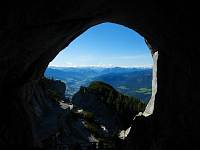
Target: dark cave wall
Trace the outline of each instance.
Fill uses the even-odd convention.
[[[136,137],[140,134],[150,133],[147,147],[157,149],[170,149],[175,146],[177,148],[181,146],[188,147],[193,143],[197,147],[197,140],[194,135],[198,129],[198,103],[196,99],[198,86],[195,66],[197,62],[197,43],[195,43],[194,35],[196,30],[194,16],[198,16],[196,12],[190,10],[195,4],[186,3],[146,1],[109,1],[103,0],[97,1],[90,1],[72,0],[70,1],[62,1],[55,3],[36,2],[22,3],[2,4],[0,7],[0,88],[0,117],[1,121],[0,130],[0,143],[17,144],[37,145],[37,141],[33,138],[37,132],[34,128],[34,116],[32,115],[30,101],[32,101],[34,92],[31,85],[36,86],[39,79],[42,75],[49,62],[65,47],[75,38],[90,27],[96,24],[107,21],[121,24],[135,30],[143,36],[154,49],[159,51],[158,68],[158,90],[156,98],[155,111],[150,120],[151,128],[152,132],[143,130],[137,130],[144,132],[134,135],[130,135]],[[134,144],[140,146],[142,139]],[[136,125],[136,130],[142,126]],[[144,120],[145,124],[149,122]]]

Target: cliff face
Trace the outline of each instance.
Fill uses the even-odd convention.
[[[46,92],[49,98],[56,99],[57,97],[57,100],[65,99],[65,93],[66,87],[65,83],[59,80],[49,79],[48,79],[44,77],[41,79],[40,79],[39,83]]]
[[[106,104],[99,101],[99,96],[103,98],[104,98],[103,95],[98,95],[93,93],[89,91],[88,90],[86,87],[82,87],[79,92],[78,92],[73,96],[72,101],[74,104],[86,110],[95,114],[95,119],[99,121],[99,124],[106,125],[109,130],[113,130],[111,132],[118,129],[120,125],[120,121],[117,113],[116,113],[112,110],[107,107]]]
[[[31,106],[33,110],[32,111],[38,118],[41,122],[41,117],[50,112],[54,109],[56,108],[59,109],[59,100],[60,102],[63,98],[64,100],[65,87],[66,87],[64,83],[60,81],[52,80],[45,78],[41,78],[43,79],[40,79],[36,87],[34,87],[33,92],[33,98],[31,102],[30,101],[30,106]]]
[[[103,82],[98,81],[94,81],[87,87],[81,87],[79,91],[73,96],[72,101],[73,103],[90,112],[92,112],[95,116],[96,120],[98,120],[99,124],[106,126],[111,133],[111,135],[114,131],[116,132],[121,129],[125,129],[129,127],[131,124],[132,120],[137,113],[144,111],[145,105],[136,98],[132,97],[126,96],[118,92],[111,86]]]
[[[33,84],[36,85],[32,88],[33,90],[32,100],[30,101],[28,110],[30,115],[31,115],[33,120],[31,120],[33,133],[33,137],[36,145],[40,146],[44,146],[45,139],[46,140],[56,135],[62,127],[66,118],[62,117],[62,115],[67,115],[65,111],[64,110],[60,108],[59,101],[60,101],[65,97],[63,97],[65,93],[65,85],[63,82],[49,79],[45,78],[41,78],[37,83],[38,84]]]
[[[0,143],[5,144],[26,144],[30,146],[38,146],[34,136],[35,132],[34,127],[35,121],[35,117],[31,111],[35,93],[38,86],[37,82],[41,77],[49,62],[65,47],[75,38],[84,31],[96,24],[104,22],[112,22],[124,25],[136,31],[143,36],[148,42],[152,49],[159,52],[157,76],[158,85],[154,112],[150,119],[140,121],[148,125],[150,120],[153,134],[148,140],[148,149],[156,149],[160,150],[179,149],[182,147],[189,150],[193,144],[193,149],[199,149],[198,137],[196,135],[199,130],[199,103],[196,97],[199,97],[199,78],[198,74],[199,46],[197,35],[199,30],[197,23],[199,16],[195,2],[186,1],[178,2],[171,2],[167,1],[163,2],[153,1],[120,1],[108,0],[93,1],[89,0],[83,1],[72,1],[48,2],[48,5],[45,1],[36,2],[29,1],[21,3],[18,1],[11,3],[9,2],[0,4],[0,91],[0,117],[1,121],[0,128]],[[135,125],[135,131],[141,132],[141,134],[149,134],[144,130],[138,129],[138,125]],[[145,143],[134,143],[138,145],[138,150]]]

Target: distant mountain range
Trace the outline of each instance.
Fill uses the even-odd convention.
[[[45,76],[49,78],[52,78],[61,80],[66,83],[66,96],[68,97],[72,97],[79,90],[81,86],[87,86],[93,81],[102,81],[111,85],[117,90],[122,93],[131,96],[135,96],[142,100],[142,101],[146,102],[150,99],[151,93],[152,70],[151,68],[133,68],[113,67],[109,68],[97,67],[48,67],[45,72]]]

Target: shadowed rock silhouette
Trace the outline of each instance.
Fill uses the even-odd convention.
[[[146,39],[153,50],[159,52],[157,76],[158,86],[154,111],[150,118],[142,118],[135,121],[133,128],[136,133],[130,135],[135,139],[140,139],[131,144],[139,150],[145,147],[146,150],[151,149],[158,150],[181,149],[199,149],[199,140],[196,135],[199,130],[199,108],[197,96],[199,98],[199,78],[198,74],[199,46],[196,36],[199,30],[197,23],[199,15],[195,6],[199,6],[195,2],[189,1],[174,2],[166,1],[147,1],[143,0],[139,1],[103,0],[97,1],[91,0],[79,1],[65,0],[57,2],[32,1],[22,2],[16,1],[11,3],[7,2],[0,4],[0,109],[0,144],[5,144],[20,145],[32,147],[43,147],[41,139],[49,135],[41,135],[37,127],[38,118],[45,114],[35,115],[36,109],[33,104],[37,102],[39,104],[37,109],[43,110],[41,97],[43,97],[44,91],[39,84],[39,80],[42,76],[49,62],[65,47],[74,39],[89,28],[97,24],[105,22],[111,22],[123,25],[137,31],[140,34]]]

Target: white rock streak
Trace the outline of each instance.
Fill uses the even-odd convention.
[[[154,108],[155,94],[156,96],[157,90],[157,64],[158,56],[158,52],[155,52],[153,55],[153,63],[154,61],[153,68],[153,72],[152,87],[152,94],[151,98],[148,103],[146,107],[144,113],[143,111],[143,116],[147,117],[148,116],[152,114],[153,114]]]
[[[61,108],[64,109],[68,109],[72,110],[73,108],[73,104],[69,104],[64,102],[65,101],[60,101],[62,102],[59,102]]]
[[[152,93],[151,98],[148,103],[146,107],[144,112],[142,112],[144,113],[140,112],[135,116],[133,120],[135,120],[136,117],[141,116],[142,116],[142,115],[146,117],[152,114],[153,114],[154,108],[155,96],[157,92],[157,64],[158,56],[158,52],[155,52],[153,55],[153,63],[154,61],[153,68],[153,72],[152,87]],[[132,127],[127,128],[129,129],[123,130],[119,133],[119,138],[124,140],[128,135]]]
[[[124,140],[128,135],[131,129],[131,127],[127,128],[129,129],[123,130],[121,131],[118,136],[119,138]]]

